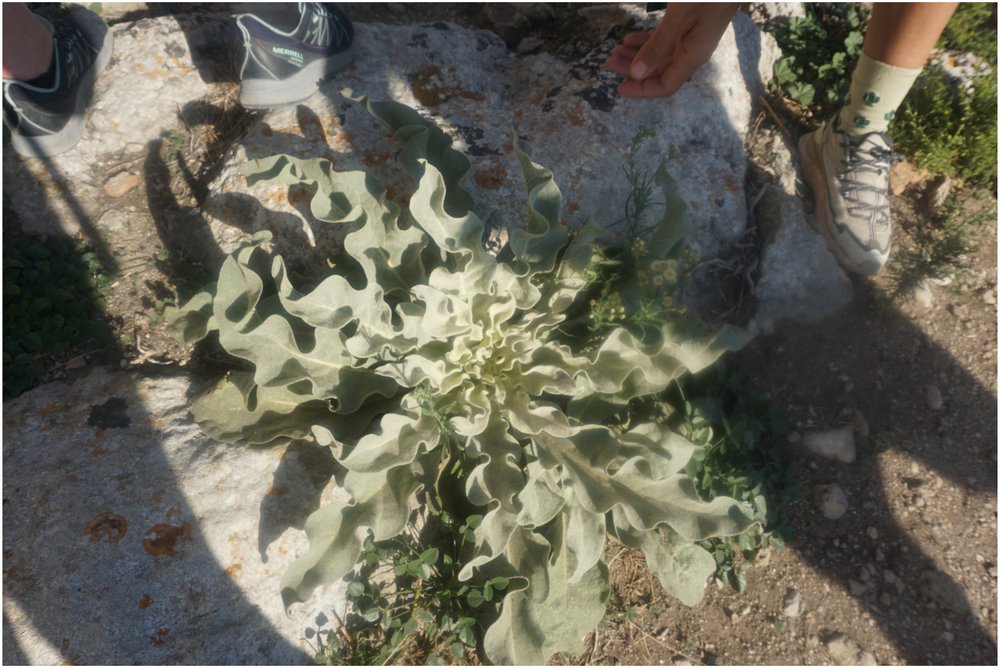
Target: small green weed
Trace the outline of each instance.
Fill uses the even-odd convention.
[[[997,3],[963,2],[959,6],[943,32],[938,44],[941,48],[963,52],[970,52],[994,64],[997,62]]]
[[[869,13],[861,4],[806,3],[805,17],[792,17],[787,24],[779,24],[769,28],[785,55],[775,63],[773,84],[777,90],[822,118],[832,115],[845,99],[849,89],[849,75],[856,59],[860,54]]]
[[[889,267],[893,286],[893,297],[910,297],[924,280],[944,279],[962,271],[962,258],[975,249],[976,230],[985,223],[996,219],[996,207],[986,207],[975,213],[970,213],[962,196],[953,194],[948,199],[941,213],[928,223],[910,231],[915,247],[898,251]]]
[[[928,68],[920,76],[904,102],[890,128],[898,149],[913,159],[918,166],[934,173],[943,174],[994,189],[997,177],[997,75],[995,67],[990,73],[976,79],[971,91],[963,91],[950,81],[939,67]]]
[[[316,661],[328,665],[379,665],[391,663],[416,664],[466,663],[474,656],[481,633],[480,616],[495,617],[508,583],[507,578],[497,577],[477,584],[459,581],[463,553],[474,541],[473,532],[483,518],[474,515],[461,523],[445,512],[429,518],[435,538],[432,542],[408,533],[387,541],[373,542],[369,537],[364,546],[360,570],[348,579],[347,598],[349,611],[341,629],[328,635]]]
[[[995,3],[961,3],[936,46],[947,50],[972,53],[989,65],[989,70],[971,81],[971,89],[964,89],[952,82],[939,67],[927,68],[918,79],[891,125],[891,130],[898,148],[912,158],[917,165],[937,174],[943,174],[995,189],[997,176],[997,16]]]
[[[3,246],[3,387],[5,396],[15,396],[35,386],[45,373],[51,356],[60,354],[87,342],[100,346],[110,345],[111,339],[109,330],[101,315],[104,304],[101,292],[109,280],[94,251],[65,238],[37,239],[23,236]]]
[[[741,592],[746,588],[746,570],[762,548],[769,546],[782,547],[790,529],[780,522],[775,507],[795,492],[792,467],[774,445],[788,432],[785,420],[776,405],[752,393],[742,372],[721,361],[677,390],[682,394],[683,404],[682,420],[689,439],[705,447],[691,461],[689,468],[703,497],[707,500],[720,496],[729,496],[750,504],[758,524],[733,539],[710,539],[700,544],[712,553],[717,565],[716,576]]]

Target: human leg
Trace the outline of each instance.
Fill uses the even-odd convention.
[[[4,61],[3,104],[4,122],[11,131],[11,143],[17,153],[26,157],[40,157],[61,154],[76,145],[83,133],[86,110],[91,100],[95,79],[111,59],[112,36],[99,16],[80,7],[60,18],[51,21],[29,12],[27,17],[19,8],[10,15],[4,6]],[[19,25],[33,31],[39,25],[48,35],[40,43],[25,43],[17,36],[8,44],[8,31]],[[35,74],[42,66],[37,58],[33,68],[24,64],[43,51],[47,41],[50,60],[40,74]],[[30,78],[7,77],[8,72]],[[6,23],[9,16],[14,16],[14,24]],[[11,47],[11,61],[6,60]]]
[[[891,242],[890,202],[888,197],[890,168],[894,158],[886,130],[891,119],[915,80],[934,45],[954,11],[956,3],[875,4],[859,63],[853,72],[849,98],[840,113],[824,127],[803,137],[799,144],[804,174],[815,198],[817,225],[837,259],[850,271],[863,274],[876,274],[888,260]]]
[[[52,34],[39,18],[22,3],[3,3],[3,80],[14,79],[22,81],[32,80],[46,73],[51,65],[53,53]]]

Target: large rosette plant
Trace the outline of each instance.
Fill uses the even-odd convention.
[[[510,261],[502,261],[483,250],[483,224],[472,212],[471,196],[459,185],[470,164],[445,134],[410,108],[391,102],[372,103],[354,99],[389,126],[403,146],[398,160],[417,185],[405,212],[367,172],[335,172],[330,162],[279,155],[247,165],[248,183],[264,180],[305,187],[312,193],[311,211],[317,220],[348,227],[342,253],[331,260],[329,275],[307,285],[295,285],[281,257],[266,251],[267,233],[226,259],[217,282],[174,313],[174,330],[191,343],[215,331],[224,350],[251,363],[254,371],[233,372],[193,402],[193,415],[208,434],[221,441],[263,443],[281,437],[314,439],[348,469],[343,485],[351,499],[322,506],[305,522],[311,548],[290,566],[280,586],[286,606],[305,599],[318,584],[337,580],[353,569],[368,535],[378,541],[397,535],[410,520],[415,497],[482,513],[462,579],[506,578],[509,583],[499,614],[484,635],[487,658],[496,663],[542,663],[555,652],[575,652],[604,615],[609,573],[603,559],[607,535],[641,550],[665,589],[690,605],[699,601],[715,562],[695,541],[745,532],[752,519],[732,498],[701,499],[685,469],[697,447],[660,421],[613,421],[631,401],[658,394],[685,373],[697,371],[745,343],[746,333],[727,325],[711,336],[671,318],[653,327],[610,326],[585,342],[573,335],[572,321],[588,309],[601,230],[589,224],[572,232],[560,223],[561,195],[551,173],[533,161],[530,146],[515,137],[514,148],[528,189],[525,221],[509,233]],[[622,291],[626,302],[645,288],[641,279],[674,261],[686,223],[686,210],[673,180],[661,166],[654,179],[665,200],[664,214]]]

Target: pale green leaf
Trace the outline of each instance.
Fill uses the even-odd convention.
[[[485,634],[484,647],[488,657],[494,664],[541,665],[559,651],[577,655],[583,648],[583,637],[595,627],[604,615],[608,589],[607,568],[600,562],[574,583],[569,582],[572,570],[565,541],[559,541],[564,549],[553,552],[551,543],[541,535],[523,529],[516,532],[505,554],[515,569],[529,580],[530,584],[526,590],[511,591],[505,596],[500,616]],[[565,530],[560,520],[552,530],[556,532]]]

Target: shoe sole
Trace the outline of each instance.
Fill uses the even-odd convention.
[[[81,94],[76,98],[74,111],[68,122],[61,130],[49,135],[33,136],[19,134],[15,131],[11,133],[11,145],[18,155],[28,158],[52,157],[67,152],[77,144],[83,135],[87,109],[93,98],[96,79],[109,63],[113,49],[113,36],[110,30],[106,29],[101,48],[92,66],[83,76],[79,90]]]
[[[354,57],[354,49],[352,47],[344,51],[324,59],[309,64],[296,74],[286,79],[279,81],[263,79],[248,79],[241,82],[239,101],[242,106],[249,109],[273,109],[289,106],[306,100],[319,90],[318,84],[351,63]]]
[[[878,273],[884,264],[875,261],[859,262],[846,254],[834,236],[832,228],[833,215],[830,209],[828,194],[825,184],[825,175],[822,165],[821,158],[811,133],[799,138],[798,146],[803,173],[807,185],[813,196],[815,228],[820,234],[828,248],[843,267],[852,272],[863,275],[873,275]]]

